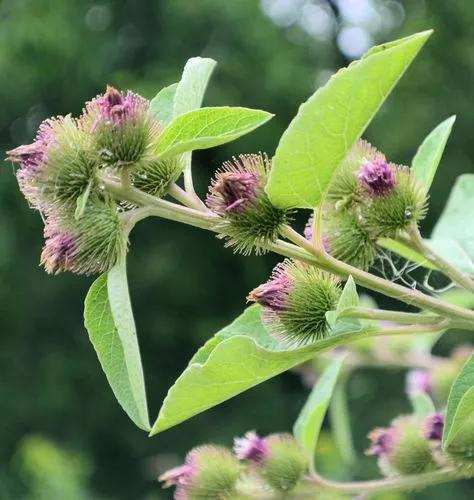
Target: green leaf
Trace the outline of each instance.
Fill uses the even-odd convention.
[[[300,107],[298,113],[282,136],[274,156],[272,169],[266,189],[271,201],[278,207],[314,208],[320,204],[328,188],[336,169],[351,147],[360,137],[384,101],[426,41],[432,32],[430,30],[371,49],[361,60],[354,62],[334,75],[325,86],[317,90],[309,100]]]
[[[163,403],[158,417],[151,431],[151,435],[157,434],[198,414],[313,357],[319,352],[344,344],[352,340],[376,334],[374,328],[368,328],[341,334],[334,328],[332,336],[300,348],[287,349],[278,343],[268,334],[261,321],[261,306],[251,306],[229,326],[225,328],[199,350],[185,370],[170,389]]]
[[[340,329],[344,326],[347,329],[351,330],[359,328],[361,324],[359,320],[348,317],[340,319],[341,314],[347,309],[353,307],[357,307],[359,304],[359,299],[355,282],[350,275],[346,282],[335,310],[326,313],[326,318],[331,328],[335,327],[337,323]]]
[[[213,59],[207,58],[195,57],[188,60],[184,68],[182,76],[180,81],[177,85],[176,94],[174,100],[174,106],[173,115],[175,117],[201,107],[202,101],[211,75],[217,63]]]
[[[346,355],[342,355],[333,360],[321,375],[311,392],[293,427],[293,433],[297,441],[310,457],[314,457],[318,438],[323,421],[325,415],[341,369]]]
[[[454,382],[451,388],[448,400],[442,441],[443,449],[447,449],[460,432],[467,422],[471,422],[474,417],[474,355],[472,355],[464,365]]]
[[[188,60],[184,68],[183,72],[176,94],[173,113],[174,117],[201,107],[205,92],[211,75],[217,63],[213,59],[207,58],[196,57]],[[192,160],[192,152],[186,152],[182,157],[182,164],[184,169],[190,172]]]
[[[106,275],[102,275],[94,282],[87,295],[85,303],[85,325],[107,379],[119,403],[134,423],[140,428],[147,431],[150,429],[143,372],[133,316],[129,296],[126,275],[125,262],[120,262]]]
[[[151,100],[150,104],[150,108],[151,112],[162,124],[166,125],[172,120],[174,111],[174,101],[176,92],[178,87],[178,82],[164,88]]]
[[[162,157],[199,149],[206,149],[232,141],[252,131],[269,120],[273,115],[265,111],[234,107],[215,107],[197,109],[178,116],[165,129],[162,133],[156,153]]]
[[[76,207],[74,215],[75,220],[79,220],[81,218],[85,211],[90,194],[93,182],[91,179],[85,189],[77,199],[76,202]]]
[[[470,274],[474,274],[474,225],[466,222],[466,214],[474,214],[474,174],[466,174],[459,176],[452,190],[447,203],[440,218],[434,228],[429,243],[432,247],[451,263],[460,269]]]
[[[415,391],[417,392],[410,393],[409,396],[413,409],[414,413],[420,417],[424,417],[429,415],[435,413],[435,408],[433,402],[429,396],[429,395],[424,392],[420,391]]]
[[[431,186],[447,142],[452,130],[453,125],[457,116],[451,116],[436,127],[425,139],[418,149],[414,158],[413,158],[411,170],[419,181],[425,186],[426,192],[428,192]]]

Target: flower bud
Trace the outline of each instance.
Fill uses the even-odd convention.
[[[305,454],[293,437],[288,434],[275,434],[269,436],[264,439],[264,443],[266,447],[266,452],[259,470],[261,475],[271,488],[279,492],[289,492],[295,487],[302,478],[308,466],[308,460]]]
[[[433,391],[432,380],[430,374],[425,370],[415,369],[408,372],[406,382],[406,393],[411,394],[422,392],[431,395]]]
[[[380,237],[394,237],[400,231],[406,230],[410,225],[419,223],[426,216],[427,206],[427,199],[424,189],[406,167],[393,165],[380,165],[372,167],[369,173],[364,173],[364,168],[360,174],[369,194],[362,207],[362,215],[366,220],[371,232]]]
[[[46,223],[44,232],[45,242],[41,257],[41,263],[45,268],[47,272],[55,274],[67,271],[86,275],[108,271],[126,250],[127,243],[117,208],[115,204],[94,199],[89,201],[86,207],[85,216],[77,220],[73,216],[65,215],[60,212],[52,212],[47,215]]]
[[[170,470],[161,475],[159,480],[164,482],[164,487],[176,486],[174,498],[178,500],[230,500],[236,497],[235,486],[240,474],[240,465],[237,459],[225,448],[214,446],[203,446],[191,450],[186,457],[185,464]]]
[[[359,196],[360,186],[358,178],[358,172],[366,165],[372,163],[384,162],[385,158],[383,154],[379,152],[365,140],[360,140],[355,143],[337,169],[327,195],[327,200],[334,203],[337,209],[344,208],[350,208]]]
[[[457,433],[450,443],[446,450],[445,450],[451,459],[453,459],[457,468],[461,470],[465,469],[468,474],[472,474],[472,468],[474,465],[474,420],[471,416],[463,426]]]
[[[96,188],[95,173],[98,165],[97,160],[91,150],[91,138],[78,128],[76,120],[69,116],[45,120],[40,126],[35,142],[29,145],[19,147],[9,152],[9,159],[20,164],[20,168],[17,173],[20,189],[33,207],[42,210],[47,210],[57,205],[74,205],[77,198],[85,191],[91,181]]]
[[[340,211],[331,211],[323,221],[323,229],[327,242],[326,244],[331,255],[337,259],[364,270],[367,270],[373,263],[377,255],[376,240],[367,228],[365,219],[360,213],[357,207],[350,210]]]
[[[372,443],[367,452],[368,455],[374,455],[378,457],[378,461],[379,467],[384,475],[405,475],[423,473],[436,467],[436,465],[430,444],[423,434],[418,421],[412,417],[400,417],[393,421],[390,428],[377,428],[368,435]]]
[[[282,226],[288,222],[290,217],[290,211],[279,209],[273,206],[264,190],[267,178],[271,165],[269,159],[263,155],[243,155],[231,162],[225,163],[223,169],[218,171],[209,189],[209,193],[206,199],[208,207],[223,218],[218,228],[222,236],[227,239],[226,246],[232,246],[238,252],[248,255],[254,251],[258,254],[265,252],[264,246],[278,238]]]
[[[318,339],[327,337],[330,333],[325,314],[336,307],[341,292],[338,277],[302,263],[286,260],[275,268],[269,281],[253,290],[248,296],[248,300],[258,303],[263,306],[263,319],[270,332],[279,339],[291,344],[298,345]]]
[[[87,103],[84,113],[80,120],[81,127],[88,133],[93,135],[95,147],[99,153],[104,163],[115,167],[132,166],[143,160],[156,144],[160,130],[160,125],[149,112],[150,104],[146,99],[132,92],[121,92],[111,86],[107,86],[106,92]]]
[[[170,185],[178,179],[182,171],[183,167],[180,157],[174,157],[169,159],[163,160],[156,158],[152,158],[146,162],[142,162],[138,168],[134,170],[131,176],[133,185],[140,190],[157,197],[163,197],[169,189]]]

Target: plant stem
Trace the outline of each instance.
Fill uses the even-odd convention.
[[[449,467],[436,471],[413,475],[402,476],[377,480],[348,482],[343,482],[328,480],[316,474],[307,479],[306,483],[315,487],[313,492],[318,489],[324,489],[336,492],[350,494],[362,493],[372,495],[377,493],[410,490],[417,489],[462,478],[464,476],[455,469]]]
[[[206,206],[198,196],[194,192],[192,193],[184,190],[176,184],[174,182],[169,188],[168,192],[171,196],[184,205],[188,207],[197,209],[198,210],[209,211]]]
[[[410,288],[397,284],[376,276],[336,259],[327,253],[316,255],[313,247],[305,238],[288,226],[284,226],[282,235],[294,243],[313,255],[313,259],[314,263],[323,269],[338,275],[344,278],[351,276],[358,284],[374,291],[378,292],[419,308],[429,310],[442,316],[446,316],[452,318],[466,320],[469,324],[471,329],[474,329],[474,312],[468,309],[453,305]]]
[[[417,225],[411,225],[407,232],[408,238],[400,238],[400,242],[407,244],[415,250],[422,254],[426,259],[437,267],[440,271],[451,279],[455,283],[469,291],[474,292],[474,280],[470,278],[468,274],[464,273],[453,266],[445,259],[430,248],[422,238]]]
[[[441,318],[440,316],[395,311],[358,307],[349,307],[341,312],[340,317],[348,317],[373,320],[391,321],[403,324],[410,324],[414,323],[419,324],[431,324],[439,322]]]
[[[265,246],[267,249],[284,256],[301,260],[344,278],[353,277],[358,284],[372,290],[386,295],[411,305],[457,320],[462,319],[464,324],[474,330],[474,311],[450,304],[417,291],[378,277],[340,261],[325,253],[319,254],[307,240],[287,225],[281,234],[297,245],[278,240]],[[180,222],[204,229],[216,232],[216,225],[220,218],[211,212],[200,210],[179,205],[160,199],[139,190],[132,186],[126,187],[116,181],[109,178],[104,178],[103,182],[106,189],[120,200],[126,200],[139,206],[148,208],[148,214]]]
[[[322,213],[321,207],[314,208],[313,219],[313,239],[312,243],[315,250],[318,255],[324,252],[324,243],[322,237],[321,225]]]

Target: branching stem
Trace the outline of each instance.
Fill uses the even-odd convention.
[[[408,245],[413,249],[417,251],[428,261],[436,266],[440,271],[451,279],[455,283],[469,291],[474,292],[474,280],[467,274],[459,270],[453,266],[445,259],[434,251],[422,238],[417,225],[411,225],[407,232],[408,237],[406,238],[401,237],[400,241]]]
[[[380,278],[335,259],[325,252],[322,245],[314,245],[288,226],[285,226],[281,235],[290,241],[279,240],[267,245],[267,249],[284,256],[304,261],[345,278],[352,276],[358,284],[415,306],[435,313],[437,315],[429,315],[359,308],[352,308],[343,313],[348,316],[369,319],[394,321],[408,326],[397,326],[381,329],[373,335],[396,335],[439,332],[455,326],[474,330],[474,312]],[[118,199],[128,201],[139,207],[123,215],[128,232],[139,220],[152,215],[176,221],[215,232],[219,216],[209,211],[198,197],[176,185],[171,186],[169,194],[184,205],[179,205],[154,197],[135,188],[126,178],[122,178],[122,182],[108,178],[103,178],[104,185],[109,192]],[[424,487],[461,478],[460,473],[453,468],[445,468],[437,471],[409,476],[368,481],[348,482],[340,482],[328,480],[313,472],[295,492],[295,498],[313,498],[316,493],[323,490],[346,494],[362,493],[371,495],[382,492],[400,491]]]
[[[417,489],[462,478],[462,474],[454,468],[447,467],[436,471],[419,474],[367,481],[347,482],[332,481],[324,478],[315,473],[307,480],[307,484],[320,489],[342,493],[349,494],[365,493],[371,495],[378,493],[400,491]]]
[[[447,303],[441,300],[373,275],[336,259],[325,252],[321,254],[314,249],[313,245],[289,226],[285,226],[281,235],[293,242],[293,244],[278,240],[267,245],[267,249],[283,256],[298,259],[345,278],[352,276],[358,284],[372,290],[386,295],[419,308],[428,310],[438,315],[456,320],[461,320],[464,326],[474,329],[474,311]],[[173,220],[204,229],[216,232],[216,225],[220,218],[211,212],[179,205],[150,195],[139,190],[132,186],[124,186],[115,180],[104,178],[103,183],[107,190],[119,199],[128,201],[137,205],[148,209],[147,214]]]

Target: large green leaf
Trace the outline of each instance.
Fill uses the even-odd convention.
[[[161,124],[166,125],[172,120],[173,116],[174,104],[174,99],[178,85],[179,84],[175,83],[164,88],[151,100],[150,105],[150,110],[153,115],[159,120]]]
[[[118,401],[133,422],[140,428],[147,431],[150,429],[143,373],[135,326],[132,313],[127,284],[125,264],[121,262],[114,267],[108,275],[102,275],[94,282],[87,295],[85,303],[85,325],[107,379]]]
[[[317,353],[375,333],[373,328],[339,334],[336,328],[330,337],[300,348],[286,349],[275,341],[268,333],[261,322],[261,307],[252,305],[230,325],[222,330],[199,350],[185,370],[170,389],[163,403],[158,417],[151,431],[151,436],[173,426],[230,398],[313,357]]]
[[[211,75],[216,65],[216,61],[209,58],[194,57],[188,60],[184,68],[180,82],[178,83],[174,99],[174,104],[173,115],[175,117],[201,107],[202,101]]]
[[[337,167],[355,141],[359,139],[377,111],[430,35],[432,31],[426,31],[412,36],[373,48],[360,60],[353,63],[333,76],[325,86],[317,90],[309,100],[300,107],[298,113],[282,136],[273,159],[273,166],[266,189],[271,201],[279,207],[291,207],[312,208],[319,205],[331,181]]]
[[[273,115],[265,111],[236,107],[214,107],[197,109],[178,116],[168,125],[162,133],[156,153],[161,156],[170,156],[189,151],[214,147],[234,140],[252,131],[271,119]]]
[[[456,437],[468,423],[474,424],[474,355],[471,355],[458,375],[451,388],[449,395],[444,428],[442,441],[444,449],[447,449]]]
[[[297,441],[310,457],[314,457],[317,442],[320,430],[340,372],[346,355],[342,355],[333,360],[321,375],[319,379],[313,388],[311,393],[299,415],[294,425],[293,433]]]
[[[412,172],[425,187],[427,193],[431,186],[447,142],[452,130],[456,117],[451,116],[436,127],[425,139],[418,149],[416,154],[412,162]]]
[[[439,252],[442,256],[462,270],[470,274],[474,274],[474,225],[467,218],[468,214],[474,214],[474,174],[465,174],[459,176],[452,190],[447,203],[440,218],[434,228],[429,243],[435,251]]]

